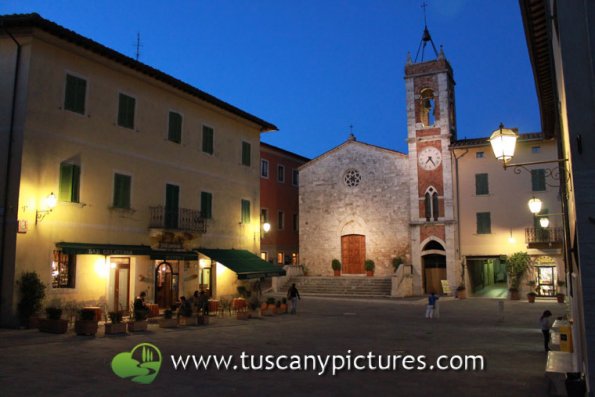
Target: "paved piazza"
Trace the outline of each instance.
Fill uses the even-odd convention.
[[[486,299],[454,300],[450,298],[441,298],[439,319],[424,319],[425,299],[397,300],[363,300],[303,297],[297,316],[286,315],[243,321],[232,318],[214,318],[209,327],[190,327],[168,330],[151,325],[147,333],[116,337],[78,337],[72,333],[61,335],[44,334],[34,330],[0,330],[0,395],[5,396],[205,396],[426,396],[547,396],[547,385],[544,375],[545,359],[538,319],[543,310],[550,309],[556,317],[563,314],[567,307],[552,301],[534,303],[504,301],[504,312],[499,311],[498,301]],[[429,364],[440,355],[485,355],[485,371],[404,371],[341,370],[337,375],[318,375],[316,370],[290,371],[194,370],[174,370],[170,355],[235,355],[238,365],[241,353],[257,355],[346,355],[350,349],[352,357],[371,352],[378,355],[426,355]],[[164,355],[160,371],[152,384],[139,384],[118,377],[112,372],[111,361],[116,354],[132,350],[136,345],[144,342],[153,343]]]

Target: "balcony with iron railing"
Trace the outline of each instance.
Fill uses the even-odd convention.
[[[164,206],[155,206],[153,207],[149,207],[150,213],[150,219],[149,228],[154,229],[161,229],[175,231],[183,231],[199,233],[206,233],[207,229],[206,219],[202,216],[200,211],[191,209],[179,208],[172,209]]]
[[[561,247],[563,242],[563,227],[553,227],[549,228],[525,228],[525,238],[528,248],[538,248]]]

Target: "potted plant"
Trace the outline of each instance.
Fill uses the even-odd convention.
[[[287,300],[284,296],[281,300],[281,304],[279,309],[280,311],[280,313],[286,314],[288,311],[288,307]]]
[[[466,297],[466,289],[465,284],[458,284],[460,285],[456,288],[456,292],[455,294],[457,299],[465,299]]]
[[[54,305],[46,307],[46,319],[40,319],[39,330],[43,332],[62,334],[67,332],[68,326],[68,321],[61,318],[62,314],[62,310],[60,306]]]
[[[400,257],[396,257],[392,258],[392,265],[395,273],[397,271],[400,265],[404,263],[403,258],[399,256]]]
[[[526,283],[529,286],[530,290],[529,294],[528,292],[527,295],[527,299],[529,303],[534,303],[536,298],[537,294],[534,290],[536,283],[536,282],[532,280]]]
[[[559,303],[564,303],[565,301],[565,295],[560,289],[556,295],[557,301]],[[566,283],[562,280],[558,280],[557,284],[559,288],[564,288]]]
[[[331,266],[334,272],[334,276],[340,276],[341,272],[341,262],[337,259],[333,259],[331,263]]]
[[[108,315],[111,322],[105,324],[105,335],[126,334],[127,329],[126,324],[122,322],[123,314],[121,311],[116,311],[114,312],[109,312]]]
[[[516,252],[509,257],[506,262],[506,271],[509,279],[510,285],[509,291],[511,300],[520,300],[519,289],[520,283],[522,279],[529,267],[530,261],[529,255],[525,252]]]
[[[96,318],[96,312],[93,310],[85,309],[81,309],[78,314],[78,318],[75,322],[75,331],[77,335],[84,336],[95,336],[97,332],[98,328],[98,322]]]
[[[266,315],[275,315],[277,312],[276,305],[276,301],[274,297],[269,297],[263,305],[261,305],[261,315],[265,316]]]
[[[147,316],[146,312],[141,310],[135,310],[131,313],[133,313],[132,320],[127,323],[127,328],[129,332],[135,332],[146,331],[148,327]]]
[[[37,273],[35,272],[24,272],[21,276],[18,282],[20,295],[20,300],[17,307],[19,317],[21,325],[26,326],[29,328],[37,328],[39,325],[39,318],[37,315],[41,309],[43,298],[44,300],[46,286],[41,281]]]
[[[369,259],[368,259],[364,261],[364,266],[366,273],[367,276],[370,277],[374,275],[375,264],[373,260]]]
[[[178,322],[176,318],[173,318],[173,311],[170,309],[165,309],[163,319],[160,319],[158,323],[160,328],[175,328],[178,326]]]

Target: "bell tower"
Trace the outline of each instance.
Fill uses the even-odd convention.
[[[443,293],[443,280],[447,280],[451,291],[455,290],[460,280],[460,266],[457,258],[456,223],[454,206],[453,167],[449,145],[456,137],[456,127],[453,71],[444,54],[442,47],[437,52],[426,24],[414,62],[408,54],[405,71],[410,179],[410,221],[411,255],[414,272],[414,293]],[[433,51],[434,59],[424,61],[424,51],[429,43]],[[421,60],[417,61],[421,50]]]

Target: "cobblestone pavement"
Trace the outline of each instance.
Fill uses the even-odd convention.
[[[544,309],[550,309],[556,317],[564,314],[566,307],[551,301],[534,303],[504,301],[504,312],[499,312],[498,301],[486,299],[455,300],[448,298],[440,299],[440,319],[424,319],[426,299],[390,300],[369,300],[305,297],[300,302],[297,315],[282,315],[244,321],[233,318],[214,318],[210,326],[163,329],[151,324],[147,333],[116,336],[79,337],[70,332],[64,335],[45,334],[34,330],[0,330],[0,396],[202,396],[405,396],[547,396],[547,385],[544,375],[545,359],[538,319]],[[256,355],[352,355],[372,353],[378,355],[426,355],[430,365],[440,355],[484,355],[485,371],[407,371],[402,368],[394,371],[343,370],[334,376],[329,373],[318,375],[320,369],[303,371],[225,370],[175,370],[170,355],[235,355],[234,364],[239,365],[241,352]],[[111,370],[111,359],[120,352],[131,351],[138,343],[153,343],[164,355],[160,372],[152,384],[139,384],[117,377]]]

